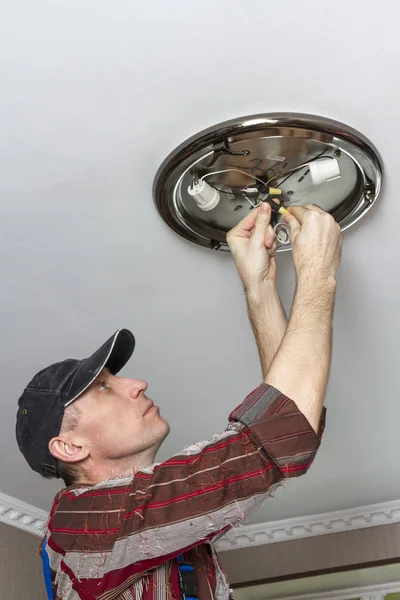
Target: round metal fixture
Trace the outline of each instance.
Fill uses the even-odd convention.
[[[347,125],[319,116],[291,113],[271,113],[238,118],[214,126],[195,135],[175,149],[163,162],[156,175],[153,188],[155,204],[165,222],[178,234],[191,241],[211,249],[228,250],[225,234],[246,215],[263,201],[278,201],[285,206],[315,204],[332,214],[344,231],[365,215],[375,202],[381,189],[382,163],[377,151],[367,138]],[[290,249],[280,213],[273,212],[273,223],[277,232],[278,251]]]
[[[290,228],[284,223],[282,223],[278,222],[275,227],[275,231],[277,243],[280,245],[286,245],[290,244]]]

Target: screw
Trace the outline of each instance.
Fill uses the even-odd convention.
[[[290,240],[290,233],[288,228],[286,224],[284,223],[278,223],[275,227],[276,238],[280,244],[289,244]]]
[[[288,238],[287,233],[282,230],[280,230],[279,232],[278,230],[277,237],[279,242],[283,243],[287,242]]]
[[[214,241],[212,241],[211,244],[211,248],[212,250],[216,250],[216,251],[220,250],[221,246],[221,243]]]

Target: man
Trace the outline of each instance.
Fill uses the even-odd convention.
[[[37,374],[21,396],[17,418],[17,437],[20,448],[31,467],[46,477],[63,477],[69,486],[55,497],[42,549],[48,596],[67,600],[86,599],[153,600],[198,598],[205,600],[229,598],[229,589],[212,542],[255,509],[282,480],[306,473],[318,449],[324,422],[323,405],[331,359],[332,315],[341,247],[341,233],[334,219],[315,206],[292,208],[285,218],[289,225],[298,284],[288,324],[276,288],[275,239],[270,222],[271,208],[265,203],[229,232],[227,239],[243,285],[260,356],[264,381],[230,414],[228,428],[208,442],[194,444],[162,464],[153,464],[156,452],[170,430],[168,424],[146,394],[147,382],[116,376],[133,352],[134,338],[128,330],[120,330],[87,360],[69,360],[53,365]]]

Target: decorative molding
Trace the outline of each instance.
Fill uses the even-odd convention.
[[[217,542],[218,551],[226,551],[303,538],[391,524],[400,523],[400,499],[395,501],[320,514],[244,526],[234,528]],[[42,536],[49,513],[34,506],[4,494],[0,493],[0,522],[16,527],[33,534]]]
[[[217,542],[218,551],[227,551],[236,549],[292,540],[360,529],[397,523],[400,523],[400,499],[394,501],[319,514],[251,525],[246,525],[234,528]]]
[[[359,587],[353,587],[344,589],[314,593],[283,597],[282,600],[347,600],[351,598],[358,598],[361,600],[384,600],[388,594],[400,592],[400,581],[385,583]]]
[[[48,518],[48,513],[31,505],[7,495],[0,493],[0,522],[13,526],[33,534],[40,536],[43,534],[45,524]]]

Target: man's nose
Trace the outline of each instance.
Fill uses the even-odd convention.
[[[134,398],[135,400],[139,395],[139,394],[146,391],[148,387],[148,383],[146,381],[137,379],[131,379],[127,380],[127,387],[129,391],[130,396]]]

